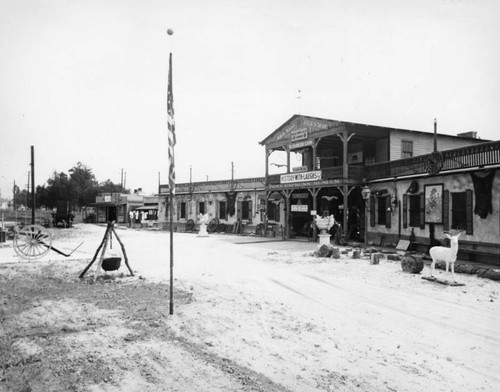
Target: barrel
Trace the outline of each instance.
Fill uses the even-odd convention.
[[[402,258],[401,262],[401,266],[404,272],[412,273],[416,274],[421,272],[423,270],[424,266],[423,258],[422,256],[414,255],[406,255]]]

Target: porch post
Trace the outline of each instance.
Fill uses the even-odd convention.
[[[341,140],[343,144],[343,176],[344,182],[349,179],[348,160],[348,143],[354,134],[349,135],[346,128],[342,133],[338,135]],[[349,190],[347,184],[343,184],[343,203],[344,207],[343,222],[343,230],[346,236],[347,235],[348,227],[348,213],[349,209],[348,202],[348,196]]]
[[[291,195],[293,192],[293,190],[283,190],[283,193],[285,197],[285,219],[284,238],[289,240],[290,236],[290,218],[289,220],[290,214],[290,201]]]
[[[313,199],[313,210],[315,210],[317,214],[318,213],[317,202],[317,196],[319,192],[322,188],[308,188],[308,190],[310,193]],[[312,237],[313,235],[313,240],[316,241],[317,235],[317,229],[316,225],[313,225],[313,230]]]
[[[289,146],[285,146],[285,150],[287,155],[287,173],[289,173],[291,172],[290,163],[290,148]]]

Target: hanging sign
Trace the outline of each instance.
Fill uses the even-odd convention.
[[[293,193],[291,196],[292,199],[307,199],[309,197],[309,193]]]
[[[290,148],[291,150],[303,148],[305,147],[312,146],[313,142],[312,140],[304,140],[306,141],[301,141],[293,143],[290,144]]]
[[[293,167],[292,170],[294,172],[303,172],[307,171],[307,166],[299,166],[297,167]]]
[[[307,181],[316,181],[321,180],[322,176],[322,172],[319,170],[320,171],[303,172],[287,174],[284,174],[280,176],[280,182],[281,184]]]
[[[307,212],[308,210],[308,205],[296,204],[297,205],[292,204],[290,207],[292,212]]]
[[[291,141],[293,142],[306,139],[308,138],[308,133],[307,128],[302,128],[300,129],[296,129],[291,131]]]

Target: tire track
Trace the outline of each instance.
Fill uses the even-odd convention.
[[[448,329],[456,330],[458,332],[472,335],[491,342],[500,346],[500,339],[493,330],[485,330],[489,333],[488,335],[479,333],[475,331],[465,328],[455,324],[443,322],[435,319],[441,315],[436,313],[430,306],[424,310],[427,312],[433,312],[435,317],[429,317],[413,313],[407,312],[395,306],[390,305],[387,301],[381,301],[375,298],[366,296],[352,291],[344,287],[332,283],[314,275],[302,274],[302,275],[314,280],[343,291],[348,292],[352,295],[354,295],[368,302],[385,309],[389,309],[394,312],[400,314],[410,317],[419,319],[423,321],[432,323],[441,327]]]

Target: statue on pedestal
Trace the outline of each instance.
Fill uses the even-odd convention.
[[[316,216],[315,221],[316,226],[320,229],[319,240],[319,245],[330,245],[330,239],[331,235],[328,232],[335,223],[335,220],[333,215],[322,217]]]
[[[209,215],[207,214],[201,214],[201,212],[198,216],[198,220],[200,221],[200,228],[199,232],[198,237],[208,237],[207,226],[207,225],[209,221]]]

